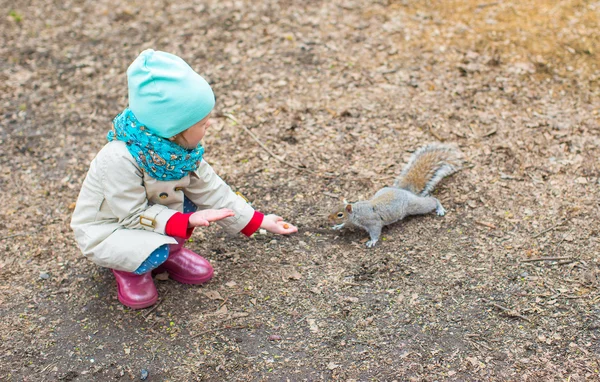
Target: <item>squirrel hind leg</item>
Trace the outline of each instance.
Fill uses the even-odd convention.
[[[439,200],[436,199],[436,208],[435,210],[437,215],[440,216],[444,216],[446,213],[446,211]]]

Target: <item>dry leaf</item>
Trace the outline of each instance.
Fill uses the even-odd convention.
[[[285,282],[291,279],[292,280],[300,280],[302,277],[302,275],[298,272],[295,270],[289,270],[284,272],[282,276],[283,281]]]
[[[220,316],[222,315],[226,315],[228,313],[228,309],[226,305],[224,305],[216,311],[215,314]]]
[[[223,299],[218,291],[207,291],[203,293],[205,296],[211,300],[224,300],[224,297]]]
[[[477,357],[466,357],[466,360],[475,368],[479,368],[483,366],[485,365],[483,363],[479,361]]]

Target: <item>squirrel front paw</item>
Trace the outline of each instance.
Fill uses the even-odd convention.
[[[378,240],[376,239],[374,240],[370,240],[366,242],[366,246],[369,248],[370,248],[374,247]]]
[[[445,215],[446,211],[439,201],[437,201],[436,210],[437,215],[439,216],[443,216]]]
[[[345,223],[341,223],[341,224],[336,225],[331,228],[334,230],[341,230],[345,225]]]

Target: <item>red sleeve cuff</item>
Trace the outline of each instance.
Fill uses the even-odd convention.
[[[264,216],[265,215],[257,211],[255,211],[253,216],[249,223],[243,228],[240,232],[246,236],[249,237],[257,231],[260,227],[263,221]]]
[[[183,213],[177,212],[168,220],[166,224],[165,231],[166,235],[178,237],[188,239],[193,234],[194,227],[188,228],[189,220],[191,213]]]

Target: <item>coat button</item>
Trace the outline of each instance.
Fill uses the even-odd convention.
[[[182,191],[183,189],[183,187],[175,187],[174,190],[177,191]]]
[[[160,193],[159,196],[161,199],[165,199],[168,198],[168,194],[163,192],[164,193]]]

